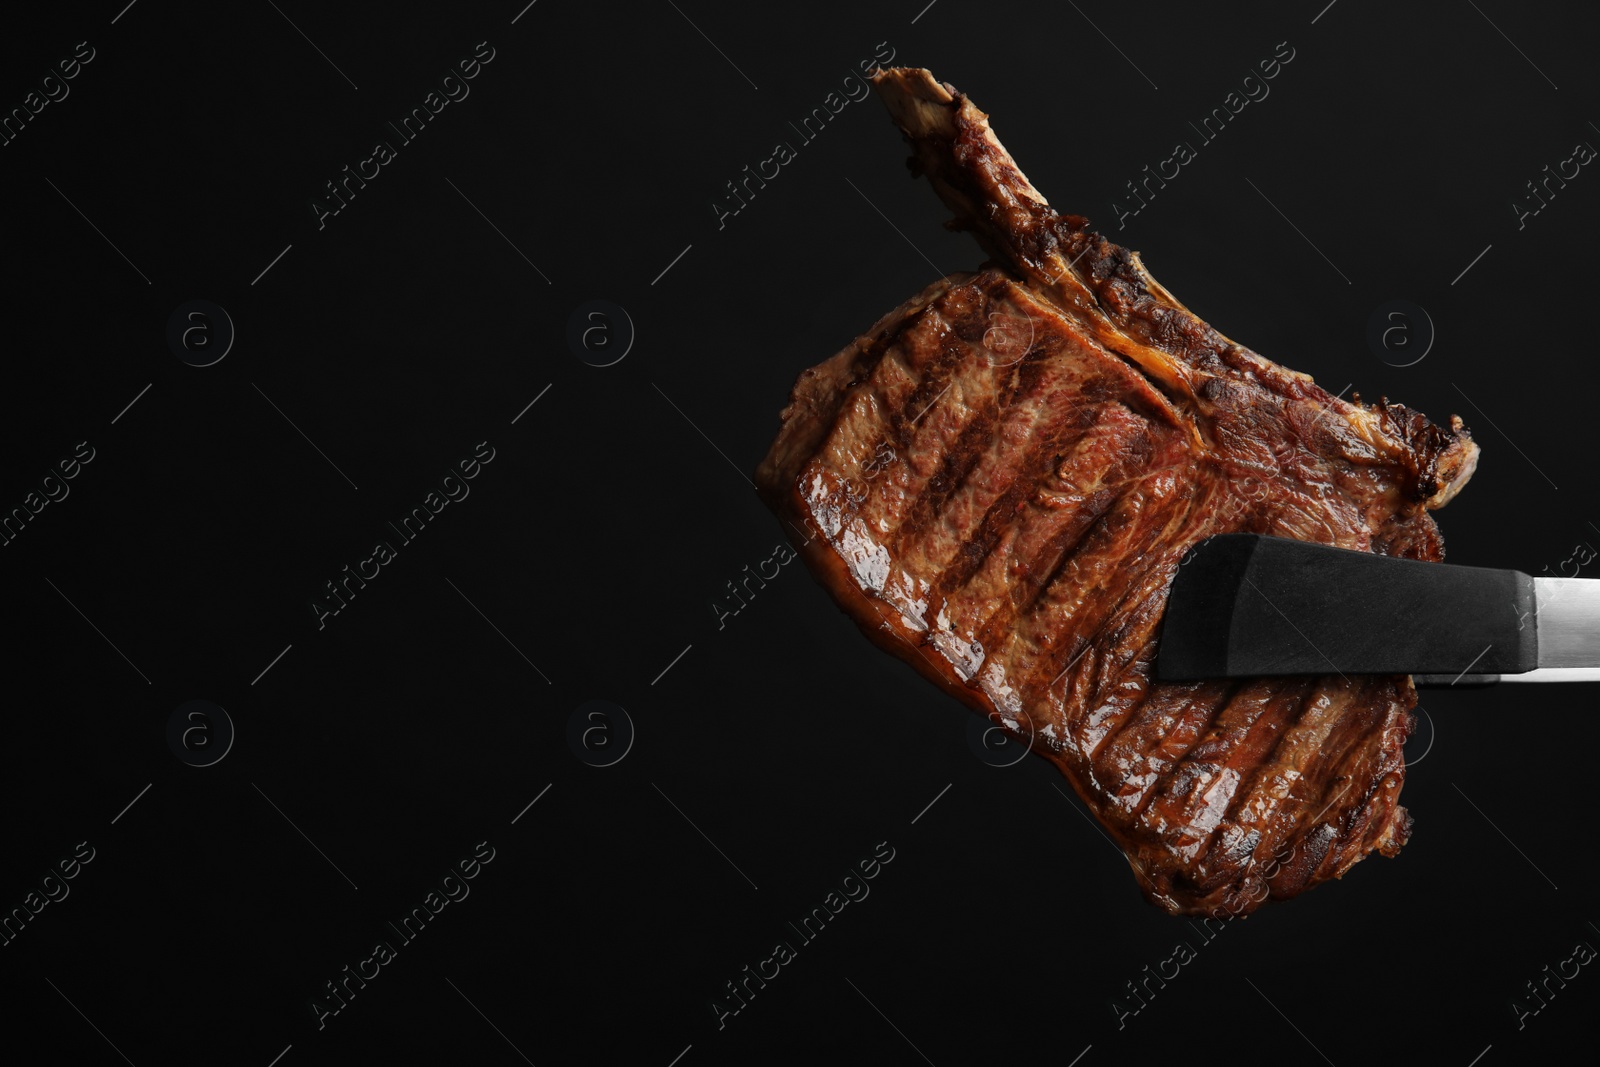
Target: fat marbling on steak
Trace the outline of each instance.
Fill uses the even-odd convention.
[[[811,536],[802,553],[809,567],[872,640],[1053,762],[1122,848],[1147,898],[1171,913],[1238,915],[1341,875],[1372,849],[1392,857],[1407,839],[1412,820],[1398,801],[1416,694],[1409,676],[1340,676],[1160,683],[1152,672],[1168,588],[1188,548],[1213,533],[1254,532],[1436,562],[1444,551],[1429,509],[1446,504],[1472,474],[1478,451],[1456,416],[1447,431],[1399,405],[1347,402],[1225,337],[1185,308],[1147,273],[1139,257],[1090,230],[1086,218],[1054,212],[995,138],[983,111],[923,69],[882,70],[874,86],[915,151],[912,163],[993,259],[983,270],[942,278],[890,313],[839,354],[801,374],[756,480],[773,509]]]

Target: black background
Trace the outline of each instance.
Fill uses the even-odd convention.
[[[794,378],[936,276],[982,259],[903,163],[906,150],[875,99],[851,104],[721,230],[711,202],[880,46],[969,92],[1041,191],[1143,254],[1160,281],[1225,333],[1325,384],[1465,418],[1484,450],[1479,474],[1440,518],[1453,561],[1573,574],[1573,546],[1600,542],[1587,437],[1595,388],[1590,280],[1600,181],[1587,168],[1520,229],[1511,201],[1581,141],[1600,146],[1592,24],[1558,3],[1126,5],[1025,3],[579,4],[562,1],[347,7],[114,0],[7,19],[0,45],[5,110],[86,39],[97,55],[0,155],[8,273],[0,510],[19,506],[59,458],[87,439],[96,457],[0,554],[7,660],[2,908],[11,909],[81,840],[96,858],[0,952],[9,1044],[75,1063],[463,1062],[497,1063],[1108,1062],[1161,1046],[1194,1061],[1537,1063],[1579,1040],[1600,988],[1588,967],[1520,1029],[1510,1002],[1581,940],[1600,945],[1587,803],[1596,730],[1592,690],[1577,685],[1426,692],[1404,797],[1417,826],[1400,859],[1364,861],[1344,879],[1204,938],[1142,901],[1126,867],[1042,760],[987,767],[968,744],[969,713],[869,646],[797,565],[718,629],[713,600],[784,535],[747,484]],[[307,1003],[482,840],[496,851],[470,889],[321,1029]],[[720,1031],[709,1002],[883,840],[896,851],[870,889]],[[427,129],[319,231],[309,202],[484,40],[495,57]],[[485,439],[496,458],[321,631],[308,603]],[[1285,40],[1295,56],[1223,133],[1119,231],[1111,201]],[[238,336],[220,364],[187,366],[166,345],[167,316],[193,297],[226,307]],[[238,731],[225,760],[196,769],[167,748],[167,717],[191,698],[221,704]],[[566,344],[568,316],[591,298],[624,306],[638,336],[620,364],[589,367]],[[1366,344],[1369,315],[1396,298],[1425,307],[1438,334],[1424,360],[1395,368]],[[590,699],[622,705],[637,733],[621,763],[585,766],[567,744],[568,717]],[[1112,1001],[1183,939],[1199,956],[1120,1029]]]

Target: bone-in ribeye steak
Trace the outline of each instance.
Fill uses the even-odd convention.
[[[1053,762],[1123,850],[1147,898],[1171,913],[1238,915],[1342,874],[1372,849],[1392,857],[1408,837],[1411,819],[1398,802],[1416,693],[1406,675],[1157,682],[1152,671],[1167,592],[1185,551],[1212,533],[1255,532],[1437,562],[1444,548],[1428,509],[1444,505],[1471,476],[1478,450],[1456,416],[1446,431],[1398,404],[1347,402],[1216,332],[1159,285],[1134,254],[1048,206],[993,135],[984,112],[924,70],[900,68],[880,72],[874,86],[914,149],[913,163],[994,259],[984,270],[942,278],[885,317],[849,347],[800,375],[757,482],[778,515],[811,535],[801,553],[812,571],[870,638]]]

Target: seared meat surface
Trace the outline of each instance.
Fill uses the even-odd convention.
[[[1437,562],[1444,549],[1428,509],[1444,505],[1471,475],[1478,451],[1456,417],[1445,430],[1399,405],[1346,402],[1216,332],[1150,278],[1138,256],[1096,234],[1082,217],[1057,214],[1025,178],[970,100],[922,70],[881,71],[874,86],[914,150],[913,164],[993,258],[985,270],[943,278],[889,314],[836,356],[802,373],[756,481],[779,516],[811,535],[802,558],[870,638],[1053,762],[1123,850],[1147,898],[1172,913],[1238,915],[1341,875],[1372,849],[1393,856],[1407,838],[1412,820],[1398,801],[1416,691],[1405,675],[1159,683],[1152,672],[1168,588],[1188,548],[1213,533],[1255,532]]]

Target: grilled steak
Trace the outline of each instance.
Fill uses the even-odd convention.
[[[802,373],[756,480],[780,518],[808,531],[805,562],[871,639],[1054,763],[1124,851],[1147,898],[1171,913],[1236,915],[1339,876],[1373,849],[1392,857],[1407,839],[1412,820],[1398,802],[1416,693],[1406,675],[1158,683],[1152,671],[1167,590],[1188,548],[1213,533],[1256,532],[1435,562],[1444,555],[1429,509],[1444,505],[1472,474],[1478,450],[1456,416],[1446,431],[1398,404],[1347,402],[1216,332],[1148,275],[1139,256],[1099,236],[1083,217],[1057,214],[1023,176],[972,102],[922,69],[883,70],[873,83],[914,150],[913,164],[993,258],[983,270],[944,277],[893,311],[836,356]]]

